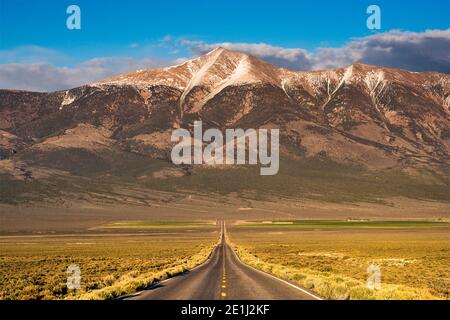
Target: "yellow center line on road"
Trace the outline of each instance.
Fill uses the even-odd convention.
[[[220,296],[222,300],[226,298],[227,297],[226,288],[226,277],[225,258],[225,252],[226,254],[225,248],[226,247],[222,246],[222,262],[223,275],[221,287],[220,292]],[[222,222],[222,237],[224,237],[224,222]]]

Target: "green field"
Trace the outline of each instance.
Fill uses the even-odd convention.
[[[442,228],[450,230],[450,222],[438,221],[365,221],[321,220],[297,220],[293,221],[254,221],[242,222],[236,227],[243,228],[274,228],[311,229],[370,229],[374,228],[379,229],[400,229],[415,228],[413,229],[422,228]]]
[[[254,223],[248,224],[240,223],[228,227],[229,238],[243,261],[255,267],[296,283],[317,293],[327,299],[450,299],[450,227],[449,223],[421,221],[381,222],[315,221],[291,221],[291,225],[285,220],[283,224]],[[381,288],[377,290],[368,290],[366,283],[369,276],[367,268],[372,265],[379,267],[381,274]]]
[[[213,221],[208,222],[206,221],[118,221],[113,223],[102,226],[97,227],[96,229],[182,229],[213,227],[216,223]]]

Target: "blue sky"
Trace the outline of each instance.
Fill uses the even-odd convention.
[[[196,55],[217,44],[227,43],[232,50],[237,47],[233,44],[241,44],[239,48],[279,65],[296,69],[309,69],[340,66],[354,59],[393,66],[414,68],[415,62],[401,63],[401,57],[383,59],[363,53],[366,47],[349,50],[334,51],[351,47],[354,41],[386,41],[382,36],[396,30],[396,37],[403,37],[401,50],[405,51],[404,43],[412,34],[416,37],[410,41],[425,41],[427,46],[416,48],[420,52],[429,46],[428,37],[421,36],[428,30],[446,31],[450,28],[450,0],[407,1],[397,0],[296,1],[206,0],[187,1],[135,0],[122,1],[86,0],[41,0],[0,0],[0,65],[22,64],[21,72],[26,72],[25,66],[41,64],[48,67],[76,69],[93,63],[103,71],[74,81],[90,81],[94,78],[129,69],[171,64]],[[366,28],[366,9],[371,4],[378,4],[382,13],[382,29],[375,32]],[[66,25],[66,7],[76,3],[81,9],[81,30],[67,30]],[[446,72],[447,56],[432,56],[430,62],[418,67],[419,72],[427,69]],[[447,33],[433,35],[432,44],[438,46],[439,55],[447,49]],[[327,47],[333,50],[331,56],[320,57],[326,64],[318,63],[317,51]],[[8,87],[21,83],[10,83],[0,75],[0,87]],[[297,61],[290,56],[297,53]],[[3,74],[11,71],[11,65]],[[342,55],[348,55],[353,58],[347,59]],[[417,57],[423,59],[423,52]],[[255,47],[262,44],[268,47]]]

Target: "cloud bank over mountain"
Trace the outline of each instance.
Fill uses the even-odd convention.
[[[338,48],[319,48],[312,52],[299,48],[284,48],[262,43],[210,43],[212,44],[194,42],[190,50],[196,55],[202,55],[218,46],[247,53],[268,61],[278,66],[299,70],[314,70],[341,67],[357,62],[388,67],[402,68],[414,71],[435,71],[450,73],[450,29],[445,30],[430,30],[423,32],[405,32],[397,30],[371,35],[366,37],[353,39],[343,46]]]
[[[310,51],[303,48],[287,48],[264,43],[249,43],[227,42],[208,43],[203,41],[167,36],[163,39],[164,45],[175,52],[174,48],[182,48],[189,51],[193,57],[200,56],[219,46],[227,49],[239,51],[253,55],[277,66],[298,70],[316,70],[340,67],[349,65],[355,62],[360,62],[373,65],[407,69],[413,71],[436,71],[450,74],[450,29],[446,30],[429,30],[422,32],[411,32],[396,30],[353,39],[340,47],[323,47]],[[0,52],[0,88],[42,91],[52,91],[70,88],[105,78],[123,72],[136,69],[160,67],[179,63],[189,58],[182,56],[173,59],[128,57],[115,56],[94,58],[70,67],[62,67],[68,58],[55,50],[33,46],[27,46]],[[132,46],[139,51],[139,45]]]
[[[71,58],[53,50],[36,46],[24,46],[12,50],[0,52],[0,61],[6,61],[6,63],[0,64],[0,88],[5,89],[15,89],[37,91],[52,91],[71,88],[119,74],[127,71],[146,68],[153,68],[171,64],[174,62],[156,58],[110,57],[101,57],[88,60],[71,67],[59,66],[71,63]]]

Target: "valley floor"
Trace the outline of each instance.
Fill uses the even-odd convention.
[[[154,283],[180,273],[204,262],[208,257],[218,239],[219,231],[214,224],[192,229],[187,225],[178,229],[171,228],[172,223],[167,222],[163,228],[142,231],[124,230],[120,232],[102,232],[79,234],[0,236],[0,299],[109,299],[133,293]],[[66,283],[76,275],[72,266],[79,268],[81,278],[79,290],[70,290]]]
[[[442,220],[417,220],[387,221],[362,219],[344,220],[229,220],[226,233],[227,241],[232,245],[242,261],[249,265],[296,284],[327,299],[449,299],[450,287],[450,223]],[[121,219],[98,225],[82,232],[39,232],[0,236],[0,299],[109,299],[139,291],[154,283],[193,268],[206,260],[216,245],[221,233],[216,220],[125,220]],[[81,274],[81,288],[75,291],[67,288],[68,266],[79,266]],[[380,288],[373,290],[368,288],[366,283],[375,270],[380,272]]]
[[[241,198],[234,194],[223,196],[203,194],[172,194],[173,199],[167,201],[151,200],[146,205],[134,203],[130,204],[122,203],[98,203],[91,201],[72,201],[68,200],[63,203],[30,203],[18,205],[0,204],[0,235],[14,235],[42,233],[84,233],[89,230],[115,221],[124,220],[190,220],[194,217],[201,220],[220,220],[291,219],[339,220],[352,219],[393,220],[441,220],[450,221],[450,203],[441,201],[411,199],[398,197],[385,199],[380,203],[355,202],[351,203],[336,203],[305,199],[281,198],[268,198],[264,201]],[[155,191],[148,191],[148,195],[153,197],[159,194]],[[170,193],[160,195],[170,199]]]
[[[229,228],[230,237],[243,261],[255,267],[284,279],[292,281],[305,288],[313,291],[328,299],[450,299],[450,223],[410,222],[374,222],[298,221],[300,222],[252,223],[238,223]],[[367,283],[379,269],[380,285],[378,290],[367,289]]]

